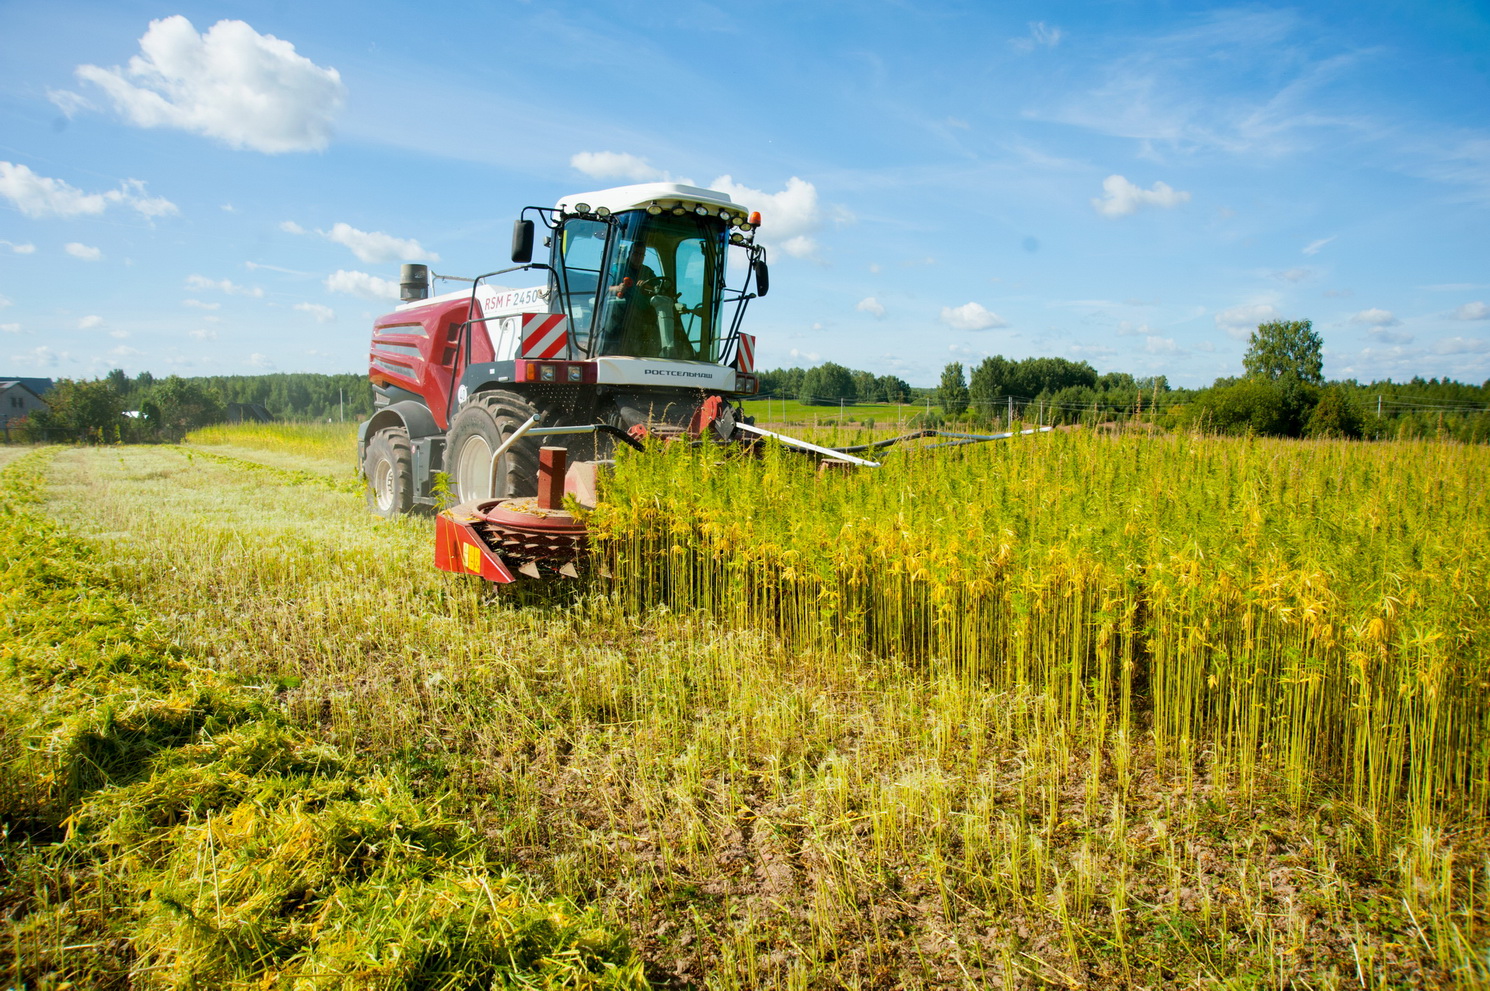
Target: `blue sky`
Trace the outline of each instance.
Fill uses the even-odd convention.
[[[0,375],[99,376],[114,367],[163,375],[363,371],[371,318],[391,308],[400,261],[429,261],[436,272],[469,276],[502,267],[515,215],[573,192],[664,178],[723,188],[765,216],[761,235],[772,251],[772,293],[749,313],[762,368],[831,360],[929,386],[947,362],[1053,354],[1194,387],[1240,371],[1248,332],[1264,319],[1311,319],[1323,337],[1328,378],[1490,377],[1490,12],[1483,3],[1199,4],[493,2],[488,4],[40,3],[0,0]]]

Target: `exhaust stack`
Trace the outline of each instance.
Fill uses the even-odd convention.
[[[428,266],[411,262],[401,265],[400,286],[400,297],[402,301],[414,301],[426,299],[429,295],[429,287]]]

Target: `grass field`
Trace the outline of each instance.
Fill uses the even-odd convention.
[[[871,404],[818,405],[806,404],[796,400],[768,399],[743,401],[742,405],[748,415],[755,416],[758,423],[810,427],[816,424],[861,424],[872,420],[879,428],[896,426],[914,417],[926,407],[917,405]]]
[[[790,458],[723,464],[683,452],[624,459],[592,524],[610,576],[579,586],[498,590],[433,570],[430,520],[373,521],[350,479],[351,431],[258,427],[194,437],[182,448],[0,449],[6,640],[0,658],[1,961],[18,987],[463,988],[467,987],[948,988],[1371,988],[1485,986],[1490,980],[1490,733],[1483,701],[1490,686],[1490,452],[1470,447],[1056,436],[889,460],[882,472],[822,477]]]

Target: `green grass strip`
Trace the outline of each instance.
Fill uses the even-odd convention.
[[[206,450],[199,447],[174,446],[173,449],[184,455],[187,459],[200,458],[246,472],[260,473],[281,483],[295,485],[303,484],[320,486],[334,491],[360,494],[365,490],[365,484],[359,476],[349,474],[329,475],[306,470],[283,468]]]

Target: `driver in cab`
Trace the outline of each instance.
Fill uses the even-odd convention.
[[[678,300],[679,294],[669,278],[659,275],[643,262],[643,246],[639,241],[629,253],[625,276],[618,283],[607,287],[613,299],[608,302],[603,353],[688,360],[695,357],[692,346],[681,330],[678,317],[682,308]]]

